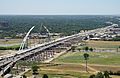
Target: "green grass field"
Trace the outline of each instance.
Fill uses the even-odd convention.
[[[70,71],[72,72],[60,71],[46,70],[42,70],[40,71],[39,72],[39,77],[42,77],[44,75],[42,74],[47,74],[49,78],[88,78],[90,74],[82,73],[78,73],[74,72]],[[25,74],[27,77],[33,78],[30,76],[32,76],[32,72],[30,71]]]
[[[116,53],[106,53],[108,52],[104,53],[100,52],[101,53],[95,52],[88,52],[88,53],[90,56],[88,62],[91,64],[95,64],[110,65],[120,65],[120,54]],[[83,56],[84,52],[69,52],[66,54],[61,56],[53,61],[53,62],[60,63],[85,63],[84,58]]]
[[[85,45],[86,44],[85,46],[93,47],[94,48],[118,48],[120,45],[120,41],[85,41]]]
[[[6,40],[4,39],[0,39],[0,44],[4,45],[5,43],[5,45],[14,44],[18,44],[18,45],[24,40],[22,39],[10,39]],[[31,44],[37,43],[41,42],[41,43],[47,40],[43,39],[40,39],[36,38],[38,39],[28,39],[28,43]],[[57,36],[54,36],[56,37],[52,37],[51,40],[53,40],[61,37]]]
[[[90,74],[94,73],[95,71],[92,70],[88,68],[89,73],[88,74],[85,70],[85,66],[81,65],[84,64],[85,64],[84,58],[83,56],[84,52],[69,52],[65,54],[54,60],[49,64],[38,64],[40,65],[39,74],[40,72],[39,76],[40,78],[43,74],[47,74],[49,77],[50,78],[55,78],[53,77],[58,78],[89,78]],[[88,63],[90,63],[87,65],[94,69],[100,71],[107,71],[105,70],[109,71],[111,70],[114,71],[119,71],[120,67],[120,63],[119,58],[120,60],[120,54],[116,53],[101,53],[89,52],[89,56],[90,55]],[[32,76],[32,72],[30,71],[25,74],[25,75],[29,77]],[[117,76],[113,76],[113,78],[120,78]]]
[[[68,64],[56,64],[58,65],[51,63],[53,64],[46,64],[48,65],[44,64],[40,64],[40,68],[38,72],[39,72],[39,77],[42,77],[44,73],[45,75],[46,73],[49,77],[50,78],[88,78],[90,74],[85,72],[79,72],[81,71],[81,67],[83,71],[84,70],[85,71],[84,67],[83,69],[80,65],[73,65],[75,66]],[[26,76],[31,77],[32,76],[32,72],[31,71],[27,71],[29,72],[25,73]]]
[[[39,77],[42,77],[44,73],[45,75],[46,73],[49,77],[50,78],[89,78],[89,75],[93,73],[91,72],[95,72],[94,71],[88,68],[88,69],[90,73],[87,73],[85,70],[85,66],[84,66],[80,64],[85,64],[85,61],[83,56],[84,52],[69,52],[65,54],[52,61],[51,63],[47,65],[45,64],[37,64],[40,65],[39,73]],[[88,66],[90,66],[90,67],[99,71],[103,71],[107,70],[118,71],[120,68],[120,53],[116,53],[100,52],[88,52],[89,56],[90,54],[88,62],[89,63]],[[119,45],[120,47],[120,40],[119,42],[109,41],[88,41],[83,43],[85,43],[85,45],[81,47],[89,46],[87,47],[98,48],[116,49]],[[32,78],[32,72],[30,71],[28,71],[25,75],[31,78]],[[118,78],[120,77],[114,76],[112,77],[114,78]]]
[[[0,44],[17,44],[18,42],[18,44],[22,42],[22,39],[10,39],[7,41],[4,39],[0,39]]]
[[[86,63],[85,62],[85,61],[83,56],[84,52],[69,52],[67,53],[63,55],[62,55],[51,62],[53,64],[59,64],[57,65],[53,65],[49,64],[48,66],[44,66],[40,67],[39,74],[40,72],[40,77],[44,74],[48,74],[49,78],[89,78],[90,74],[94,73],[95,71],[91,70],[93,69],[88,68],[89,72],[88,74],[85,70],[85,66],[81,65]],[[98,71],[104,71],[108,70],[109,72],[109,70],[114,71],[119,71],[120,67],[120,53],[116,53],[100,52],[88,52],[88,53],[90,56],[88,62],[89,63],[88,66]],[[85,42],[82,42],[86,44],[80,47],[82,47],[89,46],[87,47],[98,48],[115,49],[119,47],[120,46],[120,42],[108,41],[89,41]],[[32,72],[30,71],[25,74],[28,76],[32,76]],[[112,76],[112,78],[119,78],[119,76]]]

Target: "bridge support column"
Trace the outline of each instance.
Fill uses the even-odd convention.
[[[40,53],[39,57],[41,58],[39,59],[41,62],[45,60],[45,59],[44,55],[45,57],[44,52],[43,52],[41,53]]]
[[[47,60],[48,58],[47,51],[45,51],[44,54],[44,59]]]
[[[54,50],[51,50],[50,53],[50,57],[53,58],[54,56]]]

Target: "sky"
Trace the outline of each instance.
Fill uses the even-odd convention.
[[[0,0],[0,15],[120,15],[120,0]]]

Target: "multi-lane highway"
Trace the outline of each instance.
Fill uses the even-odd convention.
[[[49,48],[53,46],[57,45],[61,43],[65,43],[63,42],[71,40],[73,39],[82,37],[83,38],[91,34],[103,32],[104,34],[103,30],[104,31],[112,27],[117,25],[118,24],[113,24],[113,25],[102,28],[95,29],[93,30],[88,30],[90,31],[80,33],[73,35],[62,38],[57,39],[52,41],[41,44],[39,44],[31,48],[27,49],[21,51],[21,50],[16,52],[16,54],[12,55],[7,55],[7,57],[2,57],[4,58],[0,59],[0,67],[3,69],[0,69],[0,75],[2,75],[15,63],[19,60],[25,58],[27,56],[29,56],[37,52],[39,52],[46,49],[47,48]],[[5,65],[7,66],[4,66]]]

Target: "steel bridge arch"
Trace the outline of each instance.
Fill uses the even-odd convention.
[[[23,50],[24,47],[27,39],[30,33],[34,28],[36,26],[32,26],[34,27],[31,27],[29,31],[27,33],[22,42],[20,46],[19,51],[22,50]]]

